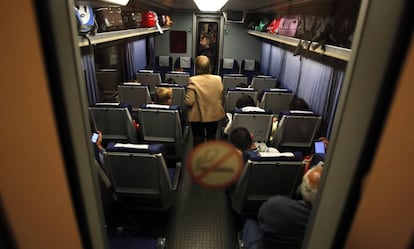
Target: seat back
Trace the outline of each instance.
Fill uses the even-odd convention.
[[[246,164],[243,172],[236,186],[234,191],[231,195],[232,207],[236,212],[242,215],[256,215],[261,205],[271,196],[280,195],[291,197],[293,196],[303,176],[304,170],[301,153],[291,153],[290,157],[271,155],[269,157],[263,158],[259,156],[255,159],[249,159]],[[269,153],[261,153],[262,156]]]
[[[249,59],[243,59],[241,63],[240,72],[242,74],[246,75],[248,79],[249,85],[254,76],[260,73],[260,64],[258,61]]]
[[[162,82],[165,82],[165,74],[168,72],[173,70],[173,66],[172,57],[170,56],[157,56],[156,58],[155,65],[155,69],[160,72]]]
[[[89,113],[92,125],[95,129],[101,131],[103,135],[103,140],[106,142],[110,142],[114,141],[119,142],[128,142],[137,143],[137,134],[133,122],[131,114],[127,107],[122,107],[114,105],[103,105],[98,103],[96,106],[89,107]]]
[[[176,158],[181,159],[184,149],[184,139],[180,116],[180,110],[178,106],[164,106],[147,104],[138,109],[138,120],[139,120],[141,136],[145,142],[152,143],[162,143],[166,145],[167,151],[167,156],[170,158]]]
[[[273,120],[274,115],[270,113],[258,113],[243,112],[239,113],[234,113],[233,118],[231,125],[230,132],[238,127],[243,127],[248,128],[249,132],[253,134],[255,142],[268,142],[272,128]]]
[[[99,94],[101,101],[108,101],[108,99],[116,93],[118,85],[121,82],[119,78],[120,78],[118,71],[115,69],[101,69],[103,70],[96,71],[96,77],[97,83],[99,87]]]
[[[283,115],[279,121],[274,139],[272,141],[272,146],[277,148],[294,150],[301,149],[306,149],[310,148],[317,133],[319,129],[321,123],[322,117],[315,115],[301,112],[297,113],[290,112],[289,114]]]
[[[159,72],[157,72],[150,70],[140,70],[136,75],[136,80],[140,83],[144,85],[148,85],[149,87],[150,94],[153,94],[154,92],[154,87],[162,82],[161,75]]]
[[[288,91],[287,89],[265,89],[259,106],[265,109],[271,110],[274,113],[279,113],[284,110],[288,110],[289,109],[289,105],[293,98],[293,93]]]
[[[223,85],[223,94],[225,95],[229,88],[230,89],[235,88],[239,86],[242,83],[248,85],[248,81],[247,77],[241,74],[227,74],[222,76],[223,80],[222,79]]]
[[[185,72],[186,72],[192,76],[194,75],[194,59],[191,57],[177,57],[174,63],[174,70],[179,70]],[[167,80],[167,77],[166,78]]]
[[[124,84],[118,86],[118,90],[120,98],[120,102],[124,104],[128,104],[131,105],[133,112],[137,112],[139,107],[143,104],[150,103],[152,102],[148,86],[142,85],[139,83],[132,83],[126,82],[128,83],[122,83]]]
[[[183,72],[171,71],[172,72],[167,72],[165,78],[165,82],[169,83],[168,82],[168,80],[171,79],[177,84],[181,85],[182,86],[186,86],[188,85],[188,81],[190,76],[187,72]]]
[[[272,77],[268,77],[256,76],[255,78],[254,76],[251,82],[251,87],[255,89],[260,93],[264,90],[267,89],[271,89],[277,87],[277,79]]]
[[[104,154],[104,162],[105,168],[108,172],[116,193],[126,207],[144,209],[154,209],[167,210],[173,203],[178,181],[178,174],[181,168],[167,168],[162,152],[165,147],[161,144],[146,145],[109,143]]]
[[[239,74],[240,69],[238,61],[234,59],[226,58],[224,58],[220,60],[219,70],[219,74],[222,76],[226,74]]]
[[[249,88],[229,88],[225,96],[224,104],[224,108],[226,112],[230,112],[234,110],[236,106],[237,101],[241,96],[246,95],[250,95],[253,99],[256,104],[257,96],[257,92],[255,89]]]

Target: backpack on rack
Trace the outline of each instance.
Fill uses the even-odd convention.
[[[294,55],[298,55],[304,50],[309,50],[312,45],[312,49],[316,49],[320,47],[323,51],[325,45],[329,40],[334,28],[334,20],[330,17],[306,15],[301,20],[296,33],[295,37],[300,39],[296,50]],[[304,48],[303,43],[306,43]]]
[[[153,11],[148,11],[143,13],[142,14],[142,27],[146,28],[157,27],[160,33],[163,33],[162,29],[159,23],[158,15]]]
[[[285,36],[294,37],[296,33],[300,20],[300,16],[285,16],[280,19],[280,22],[278,30],[278,34],[281,35]]]
[[[280,23],[280,19],[282,18],[278,17],[274,19],[273,20],[270,24],[269,24],[267,28],[267,32],[271,34],[277,34],[278,32],[279,27]]]
[[[93,10],[91,6],[82,5],[78,5],[74,7],[74,9],[75,13],[77,22],[78,34],[82,36],[90,35],[94,35],[96,34],[97,26]]]

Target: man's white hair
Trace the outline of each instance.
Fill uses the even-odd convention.
[[[303,200],[307,203],[311,205],[312,205],[315,199],[318,189],[323,168],[322,165],[318,164],[318,165],[312,168],[308,171],[306,173],[303,178],[301,186],[301,192]]]

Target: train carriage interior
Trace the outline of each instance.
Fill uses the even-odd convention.
[[[391,5],[368,0],[230,0],[226,2],[195,0],[47,0],[32,3],[39,34],[40,49],[45,67],[52,108],[68,189],[82,248],[136,249],[251,249],[243,237],[242,231],[247,220],[257,220],[260,207],[272,196],[282,196],[297,201],[301,201],[300,187],[304,176],[313,166],[325,164],[321,185],[309,215],[309,223],[297,246],[285,248],[353,248],[349,238],[358,238],[352,226],[366,177],[372,166],[397,85],[397,80],[412,37],[413,23],[408,10],[414,4],[404,0],[396,1],[386,26],[393,34],[382,34],[378,22]],[[196,58],[201,55],[209,57],[211,74],[220,76],[223,88],[220,98],[225,115],[218,123],[215,139],[194,147],[192,125],[187,116],[192,107],[186,105],[186,95],[197,72]],[[230,141],[229,134],[240,127],[248,128],[258,153],[237,153],[237,171],[223,183],[216,183],[222,174],[230,174],[220,160],[206,169],[203,165],[227,149],[233,152],[239,151]],[[17,232],[12,229],[2,234],[3,243],[18,244]],[[248,95],[255,102],[251,109],[239,107],[238,100]],[[170,102],[163,104],[157,94],[167,88],[172,88]],[[412,232],[400,242],[409,249],[414,243]],[[305,110],[291,105],[298,97],[307,103]],[[209,149],[202,161],[196,160],[210,142]],[[323,152],[316,151],[316,142],[329,141],[323,145]],[[8,208],[2,202],[1,212],[3,219]]]

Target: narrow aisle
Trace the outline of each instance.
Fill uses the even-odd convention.
[[[224,189],[217,190],[207,189],[193,182],[184,165],[181,185],[177,196],[176,203],[171,211],[170,222],[167,231],[167,245],[169,249],[223,249],[236,248],[236,232],[234,220],[229,201]],[[192,143],[191,139],[189,139],[188,143]]]

